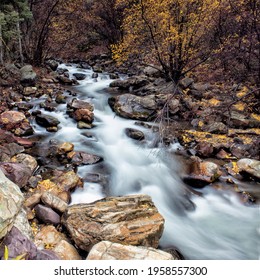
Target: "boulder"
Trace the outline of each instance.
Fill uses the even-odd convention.
[[[73,109],[71,110],[74,111],[78,109],[88,109],[89,111],[93,111],[94,109],[93,105],[86,101],[75,99],[77,98],[73,98],[67,105],[68,110],[69,109]]]
[[[160,71],[160,70],[156,68],[151,66],[146,66],[148,67],[145,67],[143,71],[146,76],[151,77],[157,78],[161,77],[162,73],[162,71]]]
[[[240,159],[237,163],[237,165],[239,173],[247,177],[251,177],[250,176],[257,179],[258,180],[260,180],[260,161],[254,159],[244,158],[242,159]]]
[[[4,260],[4,251],[5,245],[8,249],[8,255],[9,259],[13,259],[21,257],[26,260],[58,260],[59,258],[54,252],[47,250],[38,250],[34,243],[24,235],[15,227],[13,227],[11,231],[6,235],[0,247],[0,258]]]
[[[138,120],[147,121],[154,119],[157,107],[157,105],[154,99],[154,95],[142,97],[133,95],[131,94],[124,94],[116,97],[112,97],[109,99],[109,103],[112,108],[116,113],[117,114],[122,117],[127,118]]]
[[[60,83],[64,85],[73,85],[74,83],[74,81],[73,80],[69,78],[64,75],[59,75],[57,78]]]
[[[94,120],[94,113],[91,111],[87,109],[77,109],[77,111],[76,109],[72,115],[72,118],[76,120],[77,121],[82,121],[86,123],[92,123]]]
[[[132,138],[132,139],[141,141],[142,140],[146,137],[145,136],[143,132],[139,130],[131,128],[126,128],[125,131],[126,135],[130,138]]]
[[[96,155],[90,154],[85,152],[77,151],[73,151],[69,153],[67,155],[70,160],[70,164],[71,163],[78,166],[81,165],[89,165],[97,163],[103,160],[102,159],[102,158]]]
[[[31,169],[24,164],[22,163],[7,162],[5,163],[0,163],[0,170],[4,173],[6,177],[16,184],[21,188],[25,186],[28,182],[29,178],[31,177],[32,173]]]
[[[110,87],[116,87],[123,90],[130,90],[130,87],[133,91],[149,84],[149,81],[147,77],[143,76],[132,76],[132,77],[125,79],[124,80],[120,79],[115,80],[110,83]]]
[[[87,260],[174,260],[173,256],[170,254],[161,250],[150,247],[124,245],[117,243],[113,243],[109,241],[103,241],[96,244],[91,250],[88,255]]]
[[[17,155],[11,158],[11,162],[17,163],[21,163],[25,165],[31,170],[31,173],[32,175],[37,168],[38,166],[38,164],[35,158],[28,154],[22,153]]]
[[[74,246],[68,242],[64,240],[62,240],[51,250],[59,256],[61,260],[82,260],[82,259],[78,252]]]
[[[20,69],[21,73],[21,78],[20,83],[25,87],[34,87],[36,83],[37,75],[33,69],[32,65],[26,65]]]
[[[81,204],[69,206],[62,216],[62,223],[66,228],[77,246],[83,250],[89,251],[95,244],[105,240],[126,245],[139,245],[148,246],[156,248],[157,247],[164,228],[164,219],[160,214],[149,196],[145,195],[131,195],[133,196],[115,197],[108,197],[90,204]]]
[[[39,125],[46,128],[53,127],[57,127],[60,122],[58,119],[52,116],[44,114],[38,114],[35,119],[38,125]]]
[[[52,59],[50,59],[46,61],[45,64],[51,68],[51,70],[56,71],[59,65],[59,62],[56,61]]]
[[[7,178],[1,170],[0,171],[0,206],[1,204],[0,211],[0,239],[2,239],[12,227],[15,221],[17,215],[20,211],[24,200],[24,197],[19,187]]]
[[[220,172],[219,167],[218,165],[212,162],[208,161],[202,161],[197,157],[192,157],[191,159],[191,163],[189,167],[189,171],[188,174],[183,177],[183,181],[189,185],[193,187],[199,187],[197,188],[203,187],[215,181],[220,177],[222,173]]]
[[[73,76],[78,80],[83,80],[88,76],[86,74],[80,73],[73,73]]]

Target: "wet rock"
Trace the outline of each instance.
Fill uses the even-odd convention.
[[[61,144],[58,147],[58,154],[65,154],[70,152],[73,151],[74,147],[75,146],[71,143],[69,142],[65,142]]]
[[[58,197],[50,192],[46,191],[41,196],[41,201],[46,205],[51,208],[56,210],[61,213],[62,213],[67,209],[68,205],[68,204]]]
[[[82,187],[83,185],[82,179],[73,171],[64,172],[62,171],[54,171],[54,173],[52,179],[55,184],[57,184],[58,187],[60,191],[72,191],[76,188],[78,187]]]
[[[128,128],[126,128],[125,131],[126,135],[130,138],[132,138],[132,139],[141,141],[142,140],[146,137],[145,136],[143,132],[136,129]]]
[[[34,87],[36,83],[37,76],[33,69],[34,68],[30,65],[26,65],[20,69],[21,73],[21,78],[20,83],[25,87]]]
[[[40,115],[37,115],[35,119],[38,125],[39,125],[46,128],[51,127],[57,127],[60,122],[58,119],[52,116],[43,114],[38,114]]]
[[[2,239],[12,227],[15,221],[17,214],[19,213],[23,203],[24,199],[24,197],[18,186],[8,179],[0,169],[0,206],[1,204],[0,211],[0,239]]]
[[[152,120],[154,117],[156,112],[157,106],[153,96],[142,97],[133,95],[131,94],[124,94],[113,98],[115,97],[113,97],[109,99],[109,103],[112,108],[119,116],[132,119],[145,121]]]
[[[119,79],[119,75],[116,73],[110,73],[109,76],[109,78],[113,80],[118,79]]]
[[[50,208],[42,205],[41,204],[37,204],[39,205],[36,205],[34,209],[35,209],[36,217],[42,222],[46,224],[49,224],[56,225],[60,224],[60,216],[54,211]]]
[[[65,104],[66,102],[66,98],[62,93],[58,93],[55,99],[55,102],[58,104]]]
[[[74,111],[78,109],[88,109],[89,111],[93,111],[94,109],[93,105],[92,105],[88,102],[87,101],[79,100],[75,98],[74,98],[67,104],[67,108],[70,109],[72,109]]]
[[[31,175],[35,171],[38,166],[38,164],[35,158],[28,154],[21,153],[11,158],[11,162],[17,163],[21,163],[25,165],[31,170]]]
[[[189,167],[189,171],[188,174],[183,177],[183,181],[193,187],[199,187],[197,188],[203,187],[217,180],[221,175],[221,173],[218,165],[212,162],[206,161],[202,161],[197,157],[192,157],[191,159],[192,161]]]
[[[73,85],[74,83],[75,82],[71,79],[63,75],[59,75],[57,78],[60,83],[64,85]]]
[[[151,247],[135,246],[128,245],[128,246],[117,243],[113,243],[109,241],[102,241],[95,245],[91,250],[88,255],[87,260],[174,260],[173,256],[170,254],[160,250]]]
[[[80,73],[73,73],[73,76],[78,80],[83,80],[88,76],[86,74]]]
[[[91,129],[93,126],[93,124],[84,122],[83,121],[79,121],[77,124],[77,128],[80,129]]]
[[[17,163],[8,162],[4,163],[0,163],[0,168],[7,178],[9,179],[20,187],[20,188],[25,187],[28,182],[29,178],[31,177],[32,173],[31,169],[25,165],[21,163]]]
[[[20,102],[21,103],[16,103],[15,106],[16,106],[18,110],[23,111],[26,113],[28,111],[33,108],[33,104]]]
[[[72,115],[73,119],[75,119],[77,121],[82,121],[86,123],[92,123],[94,120],[94,113],[91,111],[87,109],[77,109]]]
[[[56,110],[57,104],[53,102],[47,101],[46,101],[42,103],[41,102],[40,107],[46,109],[44,110],[48,111],[52,112]]]
[[[252,159],[246,158],[242,158],[244,159],[240,159],[237,163],[238,171],[243,175],[247,177],[251,177],[250,176],[257,179],[258,180],[260,180],[260,161]]]
[[[70,164],[71,163],[75,165],[89,165],[97,163],[103,160],[102,159],[102,158],[96,155],[90,154],[85,152],[75,151],[73,152],[71,152],[67,155],[70,160]]]
[[[66,227],[70,234],[72,239],[77,245],[80,248],[84,250],[89,251],[94,244],[104,240],[119,243],[126,245],[140,245],[153,247],[157,247],[163,231],[164,224],[164,220],[154,205],[150,197],[146,195],[132,195],[134,196],[116,197],[108,197],[90,204],[82,204],[69,206],[62,217],[62,224]],[[81,231],[77,231],[80,227]]]

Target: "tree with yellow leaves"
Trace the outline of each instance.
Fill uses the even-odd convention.
[[[119,43],[112,46],[113,58],[120,63],[130,58],[135,59],[144,64],[154,64],[160,66],[166,78],[177,82],[180,78],[210,57],[212,49],[205,47],[211,39],[211,33],[213,21],[211,19],[215,12],[219,6],[219,1],[203,0],[134,0],[132,1],[118,0],[116,5],[125,5],[124,15],[124,19],[122,27],[124,34],[123,38]]]

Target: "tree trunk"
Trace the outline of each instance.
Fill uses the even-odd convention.
[[[19,51],[20,61],[23,65],[24,60],[22,48],[22,40],[21,36],[20,23],[18,19],[17,23],[17,27],[18,41]]]
[[[0,64],[4,64],[4,53],[3,44],[2,31],[2,27],[0,23]]]

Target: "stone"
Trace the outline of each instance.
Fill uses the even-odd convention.
[[[194,80],[192,78],[186,77],[182,79],[181,79],[179,83],[179,86],[184,89],[186,89],[191,86],[194,82]]]
[[[73,85],[74,81],[71,79],[63,75],[59,75],[57,78],[60,83],[64,85]]]
[[[54,252],[59,256],[61,260],[82,260],[82,259],[75,247],[71,244],[64,240],[62,240],[53,248],[53,252]]]
[[[32,175],[37,168],[38,166],[38,164],[35,158],[28,154],[23,153],[16,155],[11,158],[11,162],[21,163],[25,165],[31,170],[31,173]]]
[[[82,121],[88,123],[92,123],[94,120],[94,113],[91,111],[87,109],[77,109],[72,115],[73,119],[75,119],[77,121]]]
[[[12,227],[15,221],[17,215],[20,211],[23,203],[24,201],[24,197],[19,187],[7,178],[1,170],[0,171],[0,206],[1,204],[0,211],[0,239],[2,239]]]
[[[21,78],[20,83],[25,87],[34,87],[36,83],[37,75],[34,71],[32,65],[26,65],[20,69],[21,74]]]
[[[128,90],[131,88],[133,90],[139,89],[140,88],[149,84],[149,81],[147,77],[145,76],[133,76],[129,78],[123,80],[119,79],[112,81],[109,86],[112,87],[118,87],[119,89]]]
[[[220,122],[213,122],[213,123],[203,126],[203,131],[206,131],[210,133],[222,134],[226,134],[228,132],[228,128],[227,127],[224,123]]]
[[[124,245],[117,243],[113,243],[109,241],[103,241],[96,244],[91,250],[88,255],[87,260],[174,260],[172,255],[161,250],[156,249],[151,247]]]
[[[146,66],[148,67],[145,67],[143,71],[146,76],[151,77],[157,78],[161,77],[162,73],[162,71],[160,71],[160,70],[156,68],[151,66]]]
[[[42,205],[41,204],[37,204],[34,209],[35,209],[36,217],[42,222],[46,224],[59,225],[60,223],[60,216],[54,211],[50,208]]]
[[[147,96],[143,97],[137,96],[130,94],[122,94],[122,95],[115,97],[113,97],[109,98],[109,104],[116,113],[117,114],[122,117],[127,118],[144,121],[148,121],[154,119],[157,107],[157,106],[153,96]]]
[[[260,161],[258,160],[246,158],[245,158],[238,160],[237,165],[239,173],[248,177],[249,176],[253,177],[259,180],[260,180]]]
[[[4,163],[0,163],[0,170],[4,173],[6,177],[19,186],[20,188],[25,187],[28,182],[29,178],[31,177],[32,173],[31,169],[24,164],[23,163],[19,163],[8,162]]]
[[[46,61],[45,64],[49,66],[51,69],[51,70],[56,71],[59,65],[59,62],[56,61],[52,59],[50,59]]]
[[[72,191],[76,188],[79,187],[83,187],[83,182],[82,180],[74,171],[62,172],[57,171],[54,175],[52,179],[55,184],[57,184],[58,187],[60,191]]]
[[[51,127],[57,127],[60,122],[58,119],[52,116],[44,114],[41,114],[37,115],[35,119],[38,125],[39,125],[46,128]]]
[[[96,155],[90,154],[85,152],[75,151],[76,152],[71,152],[67,155],[70,160],[70,164],[71,163],[75,165],[91,165],[99,162],[102,161],[102,158]]]
[[[62,216],[62,223],[68,231],[72,239],[79,248],[88,251],[97,243],[101,241],[109,241],[119,243],[126,245],[133,245],[148,246],[156,248],[158,247],[159,240],[162,234],[164,226],[164,219],[160,214],[151,199],[148,195],[129,195],[131,196],[117,197],[108,197],[90,204],[81,204],[69,206]]]
[[[37,93],[37,87],[24,87],[23,92],[23,94],[24,96],[28,96],[33,95]]]
[[[130,138],[132,138],[132,139],[141,141],[142,140],[146,137],[145,136],[143,132],[139,130],[130,128],[126,128],[125,131],[126,135]]]
[[[88,102],[83,100],[79,100],[75,98],[74,98],[67,104],[67,108],[70,109],[72,109],[74,111],[78,109],[88,109],[89,111],[93,111],[94,109],[93,105],[92,105]]]
[[[21,209],[16,218],[14,222],[14,226],[25,236],[30,240],[33,240],[33,232],[31,226],[28,221],[27,215],[27,211],[26,213],[25,209],[21,208]]]
[[[61,143],[58,147],[58,154],[65,154],[70,152],[73,151],[74,147],[74,144],[73,144],[69,142],[65,142]]]
[[[41,201],[47,206],[51,208],[56,210],[61,213],[65,212],[68,206],[68,204],[58,197],[50,192],[47,191],[43,193],[41,197]]]
[[[212,162],[208,161],[202,161],[197,157],[192,157],[191,159],[191,163],[189,167],[189,170],[188,174],[183,177],[183,181],[189,185],[193,187],[197,187],[198,188],[203,187],[217,180],[222,174],[220,170],[218,165]]]
[[[2,260],[3,258],[4,246],[7,246],[8,250],[8,255],[9,259],[12,259],[22,255],[24,255],[24,259],[29,260],[31,260],[36,259],[37,253],[37,249],[33,242],[20,232],[20,230],[15,227],[12,227],[11,231],[6,235],[0,247],[0,256]]]
[[[42,194],[42,192],[35,192],[28,197],[26,199],[24,203],[24,206],[28,208],[33,209],[36,205],[40,203]]]
[[[78,80],[83,80],[88,76],[86,74],[80,73],[73,73],[73,76]]]

